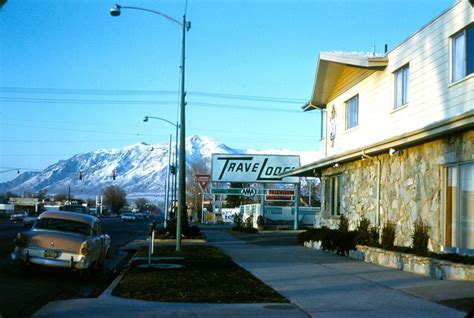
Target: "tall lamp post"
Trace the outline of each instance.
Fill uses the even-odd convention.
[[[150,116],[145,116],[143,120],[143,121],[148,123],[149,119],[153,119],[163,121],[175,127],[176,131],[175,153],[175,165],[174,163],[175,169],[176,169],[178,165],[178,130],[179,126],[178,123],[174,123],[166,119],[160,117]],[[174,194],[174,198],[176,198],[176,188],[177,184],[176,180],[177,174],[175,170],[174,175],[174,190],[173,188]]]
[[[124,6],[116,4],[110,10],[110,14],[115,17],[121,15],[121,9],[133,9],[150,12],[161,16],[172,22],[182,26],[181,64],[180,113],[180,124],[179,153],[179,172],[178,170],[179,178],[178,187],[179,191],[178,202],[177,226],[176,233],[176,250],[177,252],[181,251],[181,233],[182,215],[185,211],[186,196],[185,181],[185,104],[186,106],[185,97],[185,33],[190,30],[191,22],[186,20],[186,15],[184,14],[181,22],[161,12],[140,7]]]

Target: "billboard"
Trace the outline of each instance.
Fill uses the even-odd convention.
[[[255,183],[299,183],[299,177],[289,177],[281,178],[280,174],[296,168],[300,166],[300,157],[296,155],[240,155],[218,154],[212,154],[212,174],[211,172],[212,182],[232,182]]]

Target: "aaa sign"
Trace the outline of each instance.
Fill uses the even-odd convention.
[[[226,155],[212,154],[212,182],[233,182],[256,183],[299,183],[299,177],[290,177],[282,178],[280,175],[285,172],[292,170],[300,166],[300,160],[299,156],[263,155]]]

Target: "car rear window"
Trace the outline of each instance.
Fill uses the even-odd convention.
[[[37,222],[34,229],[40,229],[53,230],[57,231],[75,233],[88,236],[92,236],[93,230],[88,224],[76,221],[70,220],[51,218],[40,218]]]

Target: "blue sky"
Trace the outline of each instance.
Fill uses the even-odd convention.
[[[20,0],[9,0],[0,12],[0,182],[17,177],[15,172],[2,172],[10,168],[43,169],[59,160],[100,148],[120,148],[137,142],[166,143],[174,129],[171,125],[158,121],[142,122],[144,115],[161,117],[176,122],[179,101],[179,90],[181,35],[180,27],[155,14],[134,10],[123,10],[121,17],[110,17],[109,10],[116,0]],[[186,43],[187,136],[198,134],[212,137],[233,148],[315,150],[319,148],[319,114],[315,111],[304,114],[300,108],[311,96],[317,59],[320,51],[373,51],[382,52],[385,43],[391,49],[452,5],[455,0],[388,0],[380,1],[358,0],[188,0],[187,17],[192,23]],[[185,6],[185,0],[125,1],[117,3],[126,6],[138,6],[160,11],[181,21]]]

